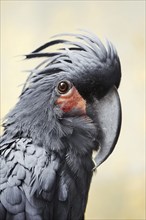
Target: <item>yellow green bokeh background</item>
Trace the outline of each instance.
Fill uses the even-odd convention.
[[[79,28],[88,29],[97,34],[103,41],[106,38],[113,42],[117,49],[120,57],[122,69],[122,79],[119,91],[121,99],[123,112],[123,119],[122,128],[119,140],[113,153],[105,163],[98,168],[97,173],[95,173],[92,181],[86,213],[86,220],[121,220],[145,220],[145,151],[144,140],[145,136],[144,123],[144,111],[145,93],[144,93],[145,79],[145,1],[63,1],[28,1],[3,0],[1,3],[1,114],[2,118],[16,103],[27,74],[22,71],[33,67],[33,61],[23,61],[19,55],[30,52],[42,44],[48,41],[50,36],[62,32],[75,32]]]

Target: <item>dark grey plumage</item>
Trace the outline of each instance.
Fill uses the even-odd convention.
[[[94,164],[92,157],[93,150],[98,150],[100,137],[100,126],[94,110],[94,99],[101,99],[114,85],[118,88],[121,76],[120,62],[116,51],[111,43],[107,42],[107,49],[97,37],[88,33],[84,34],[65,34],[80,40],[74,41],[61,39],[53,40],[45,44],[26,56],[27,59],[44,57],[45,60],[32,70],[25,84],[19,101],[11,112],[7,116],[4,122],[4,133],[1,139],[1,167],[0,172],[1,190],[1,202],[0,204],[1,220],[17,219],[54,220],[83,220],[87,201],[88,193],[93,172]],[[67,112],[63,112],[55,102],[60,96],[56,89],[58,82],[64,80],[70,81],[86,102],[86,108],[87,112],[86,116],[75,108]],[[49,47],[62,44],[55,52],[48,52],[44,51]]]

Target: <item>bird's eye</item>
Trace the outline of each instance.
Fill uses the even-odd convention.
[[[68,92],[71,88],[72,87],[70,82],[68,81],[63,81],[59,82],[57,89],[60,94],[64,94]]]

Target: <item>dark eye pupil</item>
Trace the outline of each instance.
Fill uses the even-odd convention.
[[[69,86],[68,82],[63,81],[59,83],[58,87],[58,91],[61,93],[65,93],[69,90]]]

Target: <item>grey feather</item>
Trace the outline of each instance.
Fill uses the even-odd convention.
[[[107,43],[107,49],[99,39],[94,34],[84,31],[80,34],[72,34],[58,35],[59,39],[51,40],[45,44],[39,47],[31,53],[26,55],[26,59],[39,58],[45,58],[37,66],[32,69],[26,81],[18,102],[14,108],[6,117],[3,124],[4,132],[0,144],[1,157],[0,176],[1,187],[0,192],[1,197],[0,210],[2,214],[2,220],[58,220],[83,220],[87,201],[88,193],[93,172],[94,163],[92,159],[92,152],[98,150],[99,146],[98,140],[100,136],[100,126],[98,118],[95,114],[94,108],[94,99],[99,100],[114,86],[118,88],[121,76],[121,70],[119,58],[116,50],[110,42]],[[85,102],[86,113],[84,114],[74,106],[70,111],[64,112],[56,102],[61,96],[58,90],[58,84],[62,81],[69,81],[72,89],[74,87],[81,97],[82,101]],[[56,45],[57,49],[51,52],[47,50]],[[72,41],[65,38],[70,37],[74,38]],[[59,38],[65,37],[64,40]]]
[[[8,213],[7,214],[6,219],[4,220],[21,220],[19,219],[24,220],[26,220],[24,211],[23,213],[14,214]]]

